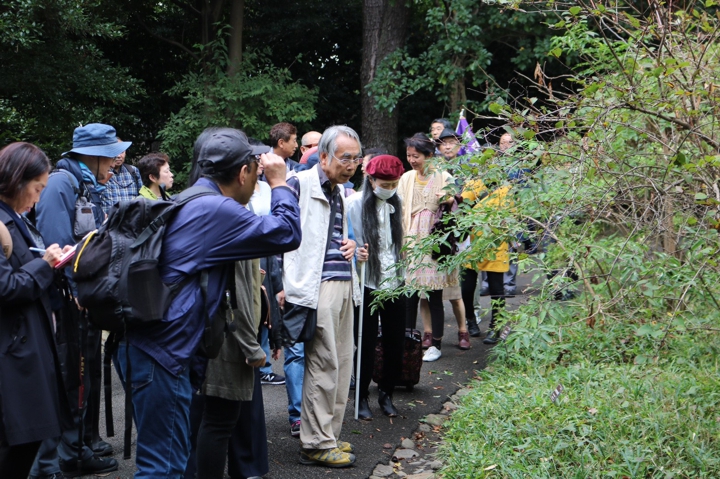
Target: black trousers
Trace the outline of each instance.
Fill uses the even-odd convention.
[[[442,301],[442,290],[433,290],[427,292],[430,310],[432,326],[432,336],[434,340],[438,341],[442,339],[444,332],[444,309]],[[406,318],[406,328],[415,329],[417,320],[417,312],[420,299],[419,293],[416,292],[407,299]],[[439,347],[439,342],[436,346]]]
[[[11,446],[3,441],[0,445],[0,478],[5,479],[27,479],[34,461],[36,455],[42,441],[39,441]]]
[[[197,477],[202,479],[223,478],[227,456],[228,462],[228,472],[231,478],[236,479],[266,475],[269,471],[266,429],[260,374],[256,368],[255,373],[253,396],[252,401],[234,401],[212,396],[203,396],[204,406],[201,425],[197,434],[196,457]],[[185,477],[195,477],[189,462]]]
[[[240,401],[229,400],[213,396],[205,396],[205,406],[201,424],[197,436],[196,453],[197,477],[205,479],[223,479],[229,440],[240,414]]]
[[[378,385],[380,389],[389,394],[393,393],[395,386],[401,374],[405,332],[406,301],[405,296],[401,296],[392,301],[388,300],[381,303],[372,314],[370,306],[373,300],[372,289],[365,287],[362,307],[363,309],[363,341],[361,353],[360,378],[356,378],[356,387],[360,388],[360,398],[367,398],[375,364],[375,348],[377,343],[378,327],[379,321],[382,329],[383,361],[382,382]],[[359,308],[355,309],[355,335],[357,344],[357,332],[359,324]]]
[[[488,284],[488,288],[491,300],[491,319],[489,329],[494,329],[498,314],[503,310],[505,305],[504,286],[504,273],[492,272],[486,272]],[[477,271],[470,269],[463,269],[461,276],[461,290],[462,298],[465,308],[466,320],[475,320],[474,311],[474,301],[475,291],[479,275]]]
[[[228,474],[233,479],[246,479],[247,477],[264,476],[269,472],[269,466],[265,416],[261,383],[259,370],[255,369],[255,380],[252,401],[241,401],[239,418],[232,432],[228,449]]]

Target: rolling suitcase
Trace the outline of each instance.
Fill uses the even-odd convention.
[[[408,391],[412,391],[414,387],[420,380],[420,373],[423,362],[422,340],[420,331],[416,329],[411,329],[407,328],[405,332],[401,378],[396,386],[405,386]],[[378,383],[382,380],[383,370],[383,357],[382,332],[379,330],[375,352],[375,357],[373,375],[373,381]]]

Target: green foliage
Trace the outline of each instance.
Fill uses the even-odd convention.
[[[13,115],[1,115],[0,129],[14,133],[7,139],[31,141],[44,148],[51,158],[57,158],[70,144],[73,129],[80,123],[101,122],[114,124],[122,137],[124,129],[140,120],[132,112],[133,106],[143,94],[142,86],[122,68],[108,61],[96,44],[101,40],[112,41],[122,37],[124,30],[112,20],[107,3],[96,0],[71,1],[63,0],[43,1],[13,0],[5,3],[0,11],[0,101]]]
[[[544,75],[524,95],[489,104],[490,120],[502,122],[516,144],[501,155],[489,149],[469,157],[463,165],[438,162],[437,167],[451,170],[461,188],[478,179],[493,187],[512,186],[512,204],[502,208],[462,206],[451,234],[481,233],[468,249],[443,263],[448,271],[492,256],[502,242],[524,236],[540,242],[540,252],[534,256],[520,250],[514,259],[535,278],[531,297],[515,311],[505,312],[502,324],[513,331],[495,350],[495,362],[451,423],[443,453],[447,463],[443,477],[712,477],[720,475],[718,432],[718,361],[720,309],[720,236],[720,84],[720,22],[713,9],[691,1],[684,10],[653,4],[652,14],[634,9],[646,4],[578,1],[560,13],[547,54],[575,67],[564,88],[552,87]],[[425,239],[406,254],[412,259],[433,249],[448,233]],[[555,405],[548,396],[561,383],[566,390]],[[526,170],[521,180],[508,180],[509,172]],[[564,293],[573,292],[575,299],[553,301]]]
[[[472,90],[484,88],[485,100],[468,102],[468,107],[481,112],[491,100],[507,95],[505,82],[516,81],[511,69],[518,69],[530,75],[537,62],[542,61],[549,49],[550,35],[543,24],[547,21],[545,15],[536,13],[543,5],[525,5],[522,11],[510,2],[480,2],[473,0],[452,0],[431,3],[421,0],[413,2],[424,17],[417,40],[425,44],[419,49],[413,44],[386,57],[372,82],[367,86],[368,94],[375,96],[377,108],[391,111],[403,100],[423,90],[433,91],[441,101],[449,101],[458,82]],[[496,84],[496,75],[501,75],[503,85]]]
[[[244,54],[242,67],[239,73],[229,77],[226,72],[227,58],[223,42],[216,42],[208,47],[214,50],[213,66],[206,71],[188,73],[169,93],[176,96],[182,96],[186,101],[185,106],[176,114],[172,114],[160,134],[163,144],[163,151],[170,155],[177,170],[186,171],[192,158],[192,147],[197,136],[206,128],[212,126],[228,126],[242,129],[250,136],[262,140],[267,140],[271,125],[281,121],[296,123],[307,122],[315,117],[314,103],[318,92],[293,81],[288,70],[275,67],[269,61],[269,51],[251,51]]]

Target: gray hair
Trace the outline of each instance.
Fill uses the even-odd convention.
[[[336,151],[336,144],[338,136],[341,135],[345,136],[356,141],[361,151],[362,151],[362,145],[360,141],[359,136],[355,130],[345,125],[335,125],[326,129],[323,133],[318,146],[318,154],[319,158],[323,153],[328,153],[328,165],[332,160]]]

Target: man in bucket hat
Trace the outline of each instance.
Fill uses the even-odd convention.
[[[101,199],[104,188],[102,182],[107,176],[115,157],[128,149],[132,142],[119,142],[114,128],[109,125],[93,123],[76,128],[73,135],[73,146],[56,165],[56,170],[51,174],[36,206],[37,227],[47,244],[57,243],[71,245],[77,243],[86,232],[78,229],[79,220],[76,205],[81,202],[88,214],[84,225],[91,230],[100,226],[106,217],[101,208]],[[62,347],[58,347],[68,401],[76,418],[80,416],[78,406],[79,382],[76,377],[79,365],[80,347],[85,358],[85,370],[90,380],[85,385],[87,404],[82,413],[84,437],[80,437],[80,423],[64,429],[62,437],[45,441],[41,447],[31,473],[31,477],[61,477],[61,472],[67,477],[115,471],[119,466],[114,458],[102,457],[113,454],[112,446],[101,440],[97,431],[100,405],[101,331],[88,324],[83,324],[82,328],[87,330],[87,340],[70,340]],[[72,334],[77,334],[77,325],[65,324],[65,328]]]

